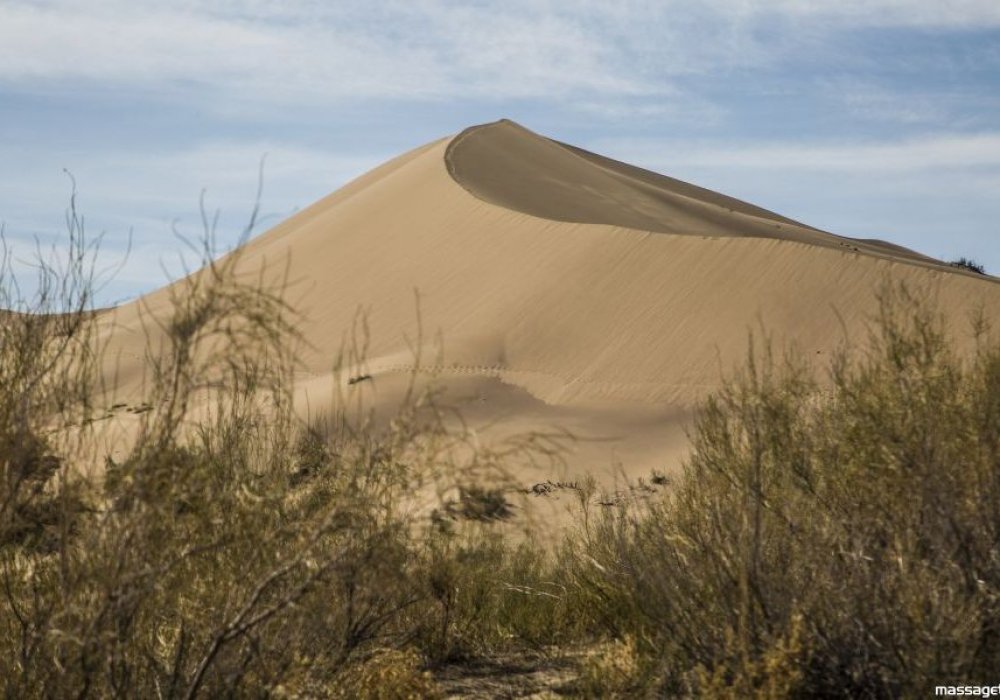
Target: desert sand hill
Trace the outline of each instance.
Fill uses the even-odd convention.
[[[470,128],[453,138],[432,143],[391,160],[250,242],[239,264],[247,270],[272,269],[290,276],[285,297],[301,315],[300,331],[308,342],[296,388],[301,411],[316,412],[330,399],[332,361],[360,306],[370,311],[371,341],[368,364],[355,370],[373,377],[356,385],[376,404],[394,402],[414,361],[406,339],[417,335],[414,290],[419,290],[424,338],[441,337],[444,357],[434,368],[469,420],[503,432],[558,424],[587,439],[570,458],[570,469],[608,475],[616,462],[633,475],[675,466],[687,445],[683,432],[698,401],[719,385],[721,373],[744,360],[749,330],[763,324],[779,343],[790,342],[822,361],[847,335],[860,340],[875,303],[875,290],[886,277],[935,291],[945,308],[959,310],[980,304],[1000,322],[1000,285],[992,279],[965,273],[891,244],[838,237],[728,197],[546,139],[507,120]],[[145,380],[144,347],[157,336],[149,319],[167,313],[169,296],[166,288],[103,315],[102,335],[108,344],[107,381],[116,386],[114,401],[141,402]]]

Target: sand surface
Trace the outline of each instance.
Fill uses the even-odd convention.
[[[676,468],[688,445],[684,433],[695,407],[746,354],[749,331],[764,326],[779,344],[791,341],[821,364],[846,336],[861,340],[876,305],[876,288],[888,278],[934,291],[943,307],[957,312],[981,305],[995,321],[1000,320],[1000,285],[995,280],[965,273],[894,245],[835,236],[740,201],[546,139],[508,121],[475,127],[406,153],[367,174],[249,242],[238,265],[249,274],[262,270],[272,282],[288,274],[284,296],[300,316],[299,329],[307,341],[295,389],[302,413],[321,412],[333,391],[331,365],[360,308],[368,314],[370,339],[367,364],[352,371],[373,376],[356,386],[374,406],[391,406],[413,364],[413,344],[418,336],[415,290],[419,292],[424,361],[471,421],[497,434],[560,425],[585,438],[568,457],[568,472],[610,476],[616,469],[632,475]],[[100,331],[107,346],[105,380],[116,388],[106,401],[140,404],[148,385],[146,346],[160,342],[155,320],[169,314],[169,288],[103,314]],[[527,484],[552,476],[525,473]]]

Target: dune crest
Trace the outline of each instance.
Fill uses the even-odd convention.
[[[846,247],[856,251],[933,264],[939,262],[903,247],[876,240],[860,240],[836,236],[734,198],[540,136],[507,119],[466,129],[450,142],[445,157],[450,173],[463,188],[485,201],[543,218],[568,222],[607,224],[652,232],[686,235],[771,238],[831,247]]]

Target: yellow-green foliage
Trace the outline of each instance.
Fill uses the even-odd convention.
[[[19,311],[0,318],[0,682],[7,697],[199,697],[276,695],[290,697],[433,697],[436,692],[423,667],[427,662],[486,652],[524,638],[547,640],[559,631],[558,600],[542,579],[544,555],[527,544],[509,546],[488,531],[495,518],[433,526],[418,497],[455,492],[462,474],[462,494],[502,494],[502,461],[518,457],[520,445],[495,453],[475,447],[467,432],[446,423],[431,390],[409,392],[389,426],[379,430],[343,399],[325,421],[301,426],[291,410],[290,377],[295,364],[293,321],[278,292],[236,273],[238,253],[214,263],[173,289],[174,314],[149,321],[163,340],[150,346],[151,393],[135,443],[124,459],[108,460],[101,479],[88,475],[72,459],[96,448],[92,425],[97,363],[84,246],[74,237],[75,265],[67,270],[43,266],[35,304],[17,304],[0,268],[0,301]]]
[[[287,311],[274,293],[239,281],[233,270],[235,256],[191,278],[176,297],[173,319],[162,324],[166,342],[150,359],[154,372],[151,409],[127,458],[108,462],[103,481],[90,478],[58,454],[70,436],[85,444],[94,365],[86,354],[93,317],[76,291],[62,300],[65,312],[54,317],[43,298],[42,313],[10,315],[3,325],[3,371],[13,378],[0,387],[0,458],[3,470],[0,518],[0,651],[0,677],[9,696],[96,696],[173,697],[271,691],[307,657],[324,660],[310,669],[315,679],[332,678],[384,635],[412,636],[423,620],[406,616],[429,597],[407,577],[420,568],[420,545],[404,515],[390,503],[409,490],[424,468],[408,422],[416,415],[411,405],[396,430],[355,440],[342,426],[332,428],[337,455],[307,450],[310,433],[296,425],[290,410],[287,376],[292,366]],[[207,400],[193,426],[189,407],[196,394]],[[68,289],[83,289],[87,280],[80,276]]]
[[[627,636],[622,640],[614,640],[601,643],[582,660],[580,674],[575,690],[581,697],[596,698],[625,698],[638,696],[642,679],[640,671],[641,660],[634,639]]]
[[[986,677],[1000,665],[1000,382],[1000,348],[979,328],[978,350],[972,358],[959,358],[939,316],[905,289],[888,289],[867,350],[840,353],[824,379],[793,356],[779,361],[768,350],[762,358],[752,353],[746,370],[706,403],[696,422],[693,451],[680,484],[663,500],[610,513],[569,544],[571,574],[587,611],[611,633],[645,640],[642,653],[659,659],[664,692],[731,689],[738,695],[894,697],[925,694],[932,685]]]
[[[803,641],[803,625],[801,616],[794,616],[791,622],[787,638],[779,638],[769,647],[752,657],[741,655],[729,661],[718,662],[710,671],[703,666],[696,667],[694,671],[694,688],[696,696],[734,700],[752,699],[761,700],[777,700],[797,696],[808,695],[817,689],[806,686],[804,682],[804,663],[809,657]],[[737,648],[735,635],[729,635],[731,649]]]
[[[437,660],[456,660],[489,656],[514,644],[536,647],[562,643],[578,635],[581,620],[578,612],[572,609],[563,585],[553,580],[552,564],[545,548],[530,540],[515,544],[508,542],[502,533],[486,530],[489,526],[476,523],[461,533],[442,534],[431,539],[428,545],[426,578],[436,609],[437,626],[428,626],[422,631],[421,646]]]
[[[412,651],[380,650],[363,662],[351,668],[338,679],[338,688],[332,696],[342,698],[356,698],[360,700],[434,700],[443,696],[433,680],[430,673],[421,669],[421,658]]]
[[[314,658],[297,659],[281,684],[269,689],[275,697],[284,700],[433,700],[442,697],[442,693],[429,671],[423,669],[423,660],[414,650],[375,649],[366,656],[343,668],[336,676],[316,679],[314,669],[325,661]]]

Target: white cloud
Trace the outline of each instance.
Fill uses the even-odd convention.
[[[821,89],[835,104],[843,105],[848,114],[865,120],[905,125],[913,125],[943,123],[947,120],[954,123],[951,107],[955,102],[967,102],[968,100],[955,100],[953,96],[927,91],[906,93],[879,85],[870,81],[854,79],[829,80]]]
[[[153,205],[156,210],[173,207],[167,216],[174,216],[196,205],[200,190],[206,189],[210,201],[231,202],[252,202],[263,157],[264,203],[281,202],[283,206],[302,206],[346,183],[395,154],[381,153],[347,156],[325,150],[265,141],[212,141],[177,150],[152,147],[141,150],[106,150],[96,157],[84,150],[37,154],[26,148],[10,148],[0,166],[0,180],[5,183],[5,200],[9,206],[25,201],[33,208],[39,204],[38,193],[45,192],[48,199],[57,198],[59,211],[70,190],[70,182],[63,172],[64,167],[72,172],[85,199],[104,203],[112,200],[122,206],[113,210],[132,209],[139,202]],[[10,212],[0,212],[0,218],[11,220]]]
[[[120,260],[132,233],[131,254],[100,301],[107,302],[166,283],[163,266],[173,278],[184,271],[178,254],[183,248],[171,233],[174,225],[186,236],[197,238],[201,233],[199,197],[203,189],[208,213],[221,212],[218,240],[222,248],[235,243],[254,206],[261,157],[266,154],[259,232],[383,162],[390,154],[344,156],[336,153],[273,142],[206,142],[183,150],[113,151],[102,153],[100,159],[88,158],[84,152],[37,155],[14,147],[0,164],[0,181],[5,182],[0,221],[6,223],[6,236],[18,257],[30,259],[36,235],[46,244],[59,245],[65,237],[64,212],[72,188],[61,168],[64,164],[72,170],[78,184],[78,205],[91,237],[104,233],[101,260],[109,264]]]
[[[170,4],[113,0],[82,5],[63,1],[40,4],[16,1],[0,5],[0,80],[25,84],[42,80],[89,81],[136,84],[154,81],[202,84],[231,96],[270,99],[283,96],[314,101],[374,97],[432,99],[460,94],[499,97],[534,97],[586,90],[615,94],[652,93],[657,89],[616,68],[609,50],[594,32],[564,13],[532,12],[527,18],[498,8],[449,6],[432,3],[391,6],[374,11],[362,6],[333,4],[334,11],[302,2],[277,5],[257,3],[214,5],[206,3]]]
[[[766,63],[796,41],[793,31],[778,42],[757,35],[775,19],[805,25],[820,33],[834,26],[1000,27],[1000,3],[990,0],[712,0],[538,2],[534,0],[471,3],[442,0],[342,2],[243,0],[161,2],[157,0],[45,0],[8,0],[0,5],[0,82],[31,88],[47,81],[75,81],[136,86],[199,85],[215,91],[222,98],[273,100],[281,98],[310,103],[369,98],[437,99],[456,96],[498,99],[592,95],[654,95],[670,93],[672,76]]]
[[[747,12],[780,15],[796,18],[823,19],[853,26],[879,27],[900,26],[950,28],[981,28],[1000,25],[1000,3],[991,0],[755,0],[749,0],[742,5]]]
[[[598,149],[630,162],[643,162],[666,173],[677,167],[748,169],[783,171],[882,172],[905,172],[950,169],[1000,168],[1000,132],[967,135],[933,135],[891,142],[859,143],[757,142],[752,145],[682,142],[652,139],[630,139],[606,140],[598,143]]]

